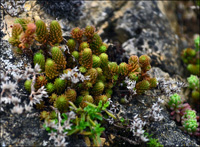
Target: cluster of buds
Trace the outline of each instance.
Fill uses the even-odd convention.
[[[188,84],[188,86],[191,90],[192,88],[192,95],[191,96],[194,103],[199,103],[200,95],[200,81],[198,77],[193,75],[189,75],[191,76],[187,78]]]
[[[129,78],[132,82],[127,84],[130,90],[131,88],[139,94],[144,94],[145,91],[149,89],[157,86],[157,82],[156,78],[151,78],[147,73],[151,68],[149,56],[145,55],[138,57],[134,55],[129,58],[128,63],[124,62],[118,65],[116,62],[109,62],[107,53],[108,45],[102,41],[101,37],[98,34],[94,26],[88,26],[84,29],[76,28],[72,29],[71,34],[72,39],[66,40],[62,38],[62,31],[59,23],[55,20],[50,23],[49,29],[47,29],[46,25],[42,20],[38,20],[35,24],[25,19],[16,19],[12,32],[12,37],[8,40],[12,45],[17,47],[24,51],[25,50],[37,51],[33,54],[33,64],[41,67],[37,74],[33,75],[32,79],[28,79],[24,84],[26,90],[30,93],[31,105],[37,104],[38,108],[42,108],[41,106],[45,104],[50,104],[61,113],[65,113],[68,112],[71,106],[83,109],[89,104],[97,104],[101,101],[104,105],[112,95],[114,86],[124,82],[125,79]],[[54,111],[43,111],[40,116],[44,120],[49,121],[57,116],[54,115]],[[66,47],[64,50],[59,44],[66,42]],[[48,97],[47,99],[43,99],[40,97]],[[157,111],[152,113],[157,113]],[[145,140],[144,135],[143,138]]]
[[[190,73],[195,75],[200,76],[200,58],[199,54],[200,50],[199,36],[194,40],[195,44],[195,48],[197,49],[188,48],[184,49],[181,53],[181,57],[184,63],[187,64],[187,69]]]
[[[172,118],[177,120],[175,121],[181,122],[183,130],[187,132],[191,135],[200,135],[199,130],[200,132],[200,128],[198,128],[199,124],[197,121],[199,118],[200,117],[196,116],[196,112],[193,110],[192,109],[188,103],[183,103],[183,101],[179,95],[177,94],[175,94],[171,96],[169,101],[168,104],[169,108],[172,110],[171,115],[174,117]]]
[[[134,55],[130,57],[128,63],[123,62],[119,65],[115,62],[110,62],[106,53],[108,47],[107,43],[103,43],[94,26],[87,26],[83,30],[77,27],[71,30],[71,36],[74,39],[70,39],[66,42],[67,48],[66,50],[62,49],[59,45],[63,40],[61,27],[56,20],[52,21],[48,30],[46,25],[42,20],[38,20],[35,24],[26,19],[16,19],[12,32],[12,37],[8,40],[11,44],[23,50],[26,49],[30,49],[34,42],[39,43],[40,50],[33,55],[33,61],[34,65],[38,64],[41,68],[41,74],[36,77],[34,88],[38,89],[44,86],[50,96],[50,103],[54,103],[54,105],[59,111],[64,112],[68,110],[68,101],[72,99],[66,94],[69,89],[75,91],[72,95],[74,103],[83,107],[87,106],[85,101],[89,101],[96,104],[101,100],[105,103],[112,94],[112,88],[119,82],[123,82],[126,77],[130,78],[131,80],[136,81],[133,90],[137,92],[137,94],[142,94],[149,89],[157,86],[157,81],[155,78],[151,78],[147,73],[151,68],[149,56],[145,55],[138,57]],[[27,80],[25,83],[25,88],[30,92],[32,80]]]

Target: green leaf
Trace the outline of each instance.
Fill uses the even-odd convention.
[[[98,136],[102,135],[100,134],[106,129],[104,127],[100,127],[101,124],[96,124],[96,125],[91,131],[93,134],[94,136],[96,134]]]
[[[46,127],[46,131],[50,132],[51,130],[51,128],[50,127]]]
[[[58,123],[58,119],[56,118],[52,120],[55,122],[53,123],[57,124]]]
[[[100,100],[98,104],[98,108],[101,108],[102,106],[102,100]]]
[[[108,100],[103,106],[102,110],[105,110],[110,104],[110,102]]]
[[[62,116],[63,116],[66,121],[68,118],[67,114],[63,113],[62,112]]]
[[[122,118],[119,120],[123,123],[125,120],[126,119]]]
[[[79,126],[77,126],[78,129],[83,130],[88,126],[90,126],[89,122],[86,122],[81,120],[79,123]]]
[[[46,126],[45,122],[43,125],[43,127],[44,127],[46,131],[50,133],[51,132],[51,128]]]
[[[96,118],[102,121],[103,119],[101,115],[95,114],[91,116],[92,119]],[[93,117],[95,118],[92,118]]]

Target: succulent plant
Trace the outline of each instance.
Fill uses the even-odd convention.
[[[43,75],[41,75],[37,77],[36,80],[36,88],[39,89],[41,87],[46,85],[47,84],[47,80],[45,76]]]
[[[77,51],[73,51],[72,54],[77,61],[79,58],[79,52]]]
[[[49,113],[50,112],[44,111],[43,110],[40,114],[40,119],[42,120],[45,119],[43,120],[48,120],[50,118]]]
[[[101,66],[104,71],[107,67],[108,69],[108,55],[105,53],[101,53],[99,56],[101,60]]]
[[[14,22],[15,24],[19,23],[22,27],[24,32],[27,28],[27,26],[31,21],[31,20],[23,18],[16,18]]]
[[[48,31],[46,25],[42,20],[39,20],[35,23],[37,28],[36,31],[36,40],[41,43],[43,44],[47,42],[48,38]]]
[[[49,94],[53,93],[55,89],[55,87],[53,83],[47,83],[46,85],[46,89]]]
[[[191,95],[194,100],[195,101],[199,101],[200,99],[200,91],[197,90],[193,90],[192,93],[192,95]]]
[[[103,70],[99,67],[96,68],[98,74],[98,78],[100,76],[102,76],[103,72]]]
[[[118,73],[119,69],[119,67],[116,62],[110,62],[109,64],[108,62],[109,73],[110,71],[112,75],[113,73],[113,75]]]
[[[30,93],[31,92],[31,88],[32,80],[26,80],[24,84],[25,89]]]
[[[150,83],[150,88],[155,88],[157,86],[158,82],[156,78],[151,78],[147,81]]]
[[[188,87],[192,89],[198,88],[197,89],[200,87],[200,83],[198,82],[200,82],[197,76],[193,75],[189,75],[191,76],[187,78],[187,79],[189,86]]]
[[[102,94],[105,86],[103,83],[104,82],[97,82],[92,89],[92,92],[94,96],[98,96]]]
[[[150,57],[146,55],[141,55],[139,58],[139,62],[140,66],[143,70],[147,71],[151,68],[149,68],[150,64]]]
[[[54,93],[49,97],[49,101],[50,103],[54,103],[58,97],[59,96],[55,93]]]
[[[138,81],[139,78],[137,73],[133,72],[130,72],[128,75],[129,78],[135,81]]]
[[[181,108],[182,101],[180,96],[176,93],[174,95],[170,96],[170,100],[169,100],[168,104],[171,110],[176,110],[180,108]]]
[[[40,64],[41,71],[44,71],[45,69],[45,56],[41,53],[37,53],[34,55],[33,62],[34,60],[34,64],[35,66],[37,62],[39,66]]]
[[[108,97],[106,95],[99,95],[101,96],[96,96],[95,99],[95,103],[98,104],[101,100],[104,105],[107,101],[108,99]]]
[[[86,102],[88,102],[93,103],[94,101],[93,97],[90,95],[85,95],[82,99],[81,103],[80,104],[81,107],[84,108],[88,105],[87,104]]]
[[[89,48],[89,44],[86,42],[82,42],[79,47],[79,52],[82,52],[85,48]]]
[[[116,62],[109,62],[107,53],[105,53],[108,48],[107,44],[102,42],[101,38],[97,33],[95,27],[91,26],[88,26],[84,29],[77,28],[72,29],[71,34],[72,39],[69,39],[66,43],[69,49],[64,50],[60,44],[66,41],[63,40],[61,27],[57,21],[52,21],[48,28],[42,20],[40,20],[35,23],[22,23],[21,19],[20,23],[15,24],[17,29],[13,29],[13,38],[20,38],[16,44],[24,53],[24,50],[29,49],[34,54],[33,61],[34,65],[39,64],[42,70],[37,76],[35,83],[36,90],[45,85],[46,90],[48,93],[49,97],[48,101],[45,100],[40,102],[37,106],[41,104],[50,104],[57,108],[59,112],[64,113],[66,112],[73,107],[75,111],[79,111],[76,116],[76,119],[72,123],[79,121],[84,118],[90,119],[94,117],[103,117],[99,115],[103,109],[99,107],[105,108],[109,106],[108,98],[112,98],[113,90],[116,85],[124,86],[123,82],[127,76],[132,80],[136,81],[136,87],[132,90],[136,90],[137,94],[144,94],[145,91],[157,86],[157,81],[155,78],[151,78],[147,71],[151,68],[150,59],[147,55],[143,55],[139,58],[136,56],[131,56],[128,61],[128,64],[124,62],[118,65]],[[53,119],[58,120],[58,112],[54,111],[44,112],[41,113],[41,118],[50,120]],[[25,81],[25,87],[30,93],[32,81]],[[91,110],[99,113],[98,116],[90,116]],[[87,112],[87,116],[79,116],[79,113]],[[67,119],[67,113],[62,115],[61,118]],[[39,49],[34,47],[39,45],[40,52],[35,53]],[[85,133],[85,129],[77,131],[78,132]],[[91,125],[96,125],[96,119],[93,124],[90,120]],[[110,112],[104,111],[110,116]],[[11,43],[16,41],[11,39]],[[32,51],[30,47],[33,47]],[[78,125],[80,123],[74,123]]]
[[[77,27],[77,28],[72,29],[71,33],[72,37],[72,38],[76,39],[79,43],[79,45],[82,41],[83,34],[83,30]]]
[[[74,39],[70,39],[67,41],[67,45],[69,49],[70,54],[71,53],[75,50],[76,44],[75,40]]]
[[[67,89],[69,90],[65,91],[65,95],[66,95],[68,100],[74,102],[76,101],[77,94],[75,90],[73,89]]]
[[[57,68],[58,70],[63,69],[67,68],[66,67],[66,63],[67,64],[66,60],[62,52],[59,48],[60,47],[53,47],[51,48],[52,58],[55,62],[57,66]]]
[[[13,25],[12,28],[12,37],[9,38],[8,41],[11,45],[18,47],[20,43],[20,36],[23,31],[23,30],[22,26],[18,23],[17,23]]]
[[[121,64],[120,62],[119,69],[119,73],[124,76],[127,76],[129,72],[128,64],[124,62],[122,62]]]
[[[133,55],[129,58],[128,62],[129,66],[129,71],[132,72],[136,71],[139,67],[139,58],[137,56]]]
[[[27,23],[27,28],[25,32],[21,34],[20,39],[21,44],[18,46],[23,48],[22,49],[28,48],[26,49],[30,48],[30,47],[33,43],[35,38],[36,26],[34,23],[29,23],[28,25]]]
[[[99,36],[96,32],[93,36],[92,40],[90,44],[90,47],[95,55],[100,55],[100,53],[101,53],[99,49],[102,44],[102,40],[100,36]]]
[[[183,62],[187,64],[187,69],[191,74],[195,75],[200,76],[200,64],[199,49],[199,37],[198,39],[199,35],[197,38],[197,39],[194,40],[195,48],[196,49],[189,48],[185,48],[181,53],[181,57],[183,61]]]
[[[101,45],[99,49],[99,50],[101,53],[105,53],[107,51],[107,47],[105,45]]]
[[[90,43],[91,42],[94,35],[95,31],[96,30],[94,26],[86,26],[86,28],[84,30],[84,34],[87,38],[87,41]]]
[[[198,124],[196,119],[186,119],[188,120],[184,120],[183,123],[184,130],[188,132],[190,134],[195,133],[197,130]]]
[[[188,64],[187,69],[190,73],[196,75],[200,76],[200,65]]]
[[[69,105],[68,100],[66,95],[63,94],[61,95],[55,100],[54,105],[58,110],[62,112],[66,112],[68,108]]]
[[[57,64],[51,59],[47,59],[47,60],[45,64],[45,72],[46,76],[50,79],[52,79],[56,77],[57,77],[59,72],[57,70]]]
[[[137,94],[142,94],[151,87],[150,86],[150,85],[148,81],[147,80],[143,80],[139,82],[136,84],[136,90]]]
[[[96,55],[92,55],[93,64],[92,67],[95,68],[100,67],[101,63],[101,59],[97,56]]]
[[[182,120],[187,119],[196,119],[197,115],[196,116],[196,111],[189,109],[188,109],[183,113],[186,113],[182,116]]]
[[[98,74],[97,70],[94,68],[89,69],[86,73],[85,76],[89,76],[90,78],[90,79],[85,81],[85,84],[87,82],[91,82],[91,84],[94,84],[96,81]]]
[[[81,52],[80,63],[81,65],[88,69],[92,68],[93,61],[92,58],[92,52],[90,48],[86,48]]]
[[[55,20],[53,20],[50,24],[49,40],[49,41],[52,45],[59,44],[61,41],[62,43],[63,37],[62,36],[62,32],[60,24]]]
[[[175,116],[172,118],[177,118],[175,119],[179,122],[181,118],[181,123],[183,127],[182,127],[184,131],[189,133],[191,135],[200,135],[198,131],[200,130],[196,127],[198,127],[196,111],[192,110],[189,104],[187,103],[184,104],[182,99],[181,98],[178,94],[173,94],[175,95],[170,96],[170,101],[169,99],[168,105],[172,111],[170,114]]]
[[[62,93],[64,90],[66,85],[66,81],[61,79],[62,78],[56,78],[54,82],[55,89],[58,94]]]
[[[16,39],[18,38],[18,40],[20,35],[23,31],[23,30],[22,26],[18,23],[17,23],[13,25],[12,28],[12,37]]]

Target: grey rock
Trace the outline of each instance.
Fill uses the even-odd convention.
[[[26,65],[30,64],[30,63],[29,59],[25,56],[21,56],[14,54],[11,46],[8,41],[4,40],[1,40],[0,45],[0,53],[1,57],[0,55],[1,70],[6,70],[19,68],[17,69],[24,69],[24,65]]]
[[[159,67],[163,70],[168,72],[170,75],[177,74],[182,75],[183,67],[181,67],[180,53],[178,49],[178,40],[177,42],[178,37],[171,31],[170,25],[166,17],[159,9],[158,5],[156,1],[136,1],[138,2],[133,2],[133,6],[126,11],[122,17],[118,19],[116,24],[115,31],[118,35],[118,39],[122,42],[124,42],[122,46],[130,55],[134,54],[138,55],[147,54],[152,58],[152,65]]]
[[[0,3],[4,11],[10,15],[14,17],[18,16],[19,14],[25,11],[24,7],[24,3],[27,1],[25,0],[16,1],[12,0],[1,0],[1,3]]]

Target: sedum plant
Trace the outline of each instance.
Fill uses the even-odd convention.
[[[192,88],[192,95],[191,96],[194,101],[194,102],[198,102],[200,97],[200,81],[198,77],[193,75],[189,75],[191,76],[187,78],[187,79],[189,86],[188,86],[191,90]]]
[[[199,53],[200,49],[199,36],[194,40],[195,48],[196,49],[188,48],[184,49],[181,53],[181,57],[184,63],[187,64],[187,69],[191,74],[195,75],[200,76],[200,58]]]
[[[182,124],[182,128],[183,130],[191,135],[195,135],[199,136],[200,134],[200,130],[198,121],[199,117],[196,115],[196,111],[192,109],[188,103],[183,103],[183,101],[180,96],[176,93],[174,95],[170,96],[168,103],[169,108],[172,110],[171,114],[173,117],[173,119],[175,119]]]
[[[76,117],[72,122],[71,130],[65,129],[63,130],[69,135],[75,134],[77,133],[88,136],[93,140],[94,145],[99,145],[101,133],[105,130],[100,123],[102,120],[102,111],[113,118],[117,118],[105,109],[108,107],[108,98],[112,97],[114,87],[124,82],[127,77],[136,85],[130,88],[138,94],[144,94],[146,90],[157,87],[157,82],[156,78],[151,78],[147,72],[151,69],[150,58],[148,55],[137,56],[133,55],[129,58],[128,63],[124,62],[118,65],[116,62],[109,62],[107,52],[108,45],[103,43],[94,26],[86,26],[83,30],[77,27],[71,30],[71,39],[67,40],[63,39],[60,24],[55,20],[53,20],[48,28],[42,20],[38,20],[35,24],[27,19],[16,19],[12,32],[12,37],[8,40],[14,47],[21,50],[32,59],[34,65],[39,65],[41,69],[40,73],[33,78],[25,82],[25,89],[29,92],[31,92],[32,88],[40,89],[45,87],[48,94],[48,98],[36,103],[46,104],[48,109],[42,112],[40,117],[46,121],[53,121],[62,126],[67,119],[66,113],[72,110],[76,113]],[[62,113],[62,120],[53,114],[55,114],[55,108],[57,113]],[[66,47],[60,47],[64,43]]]

